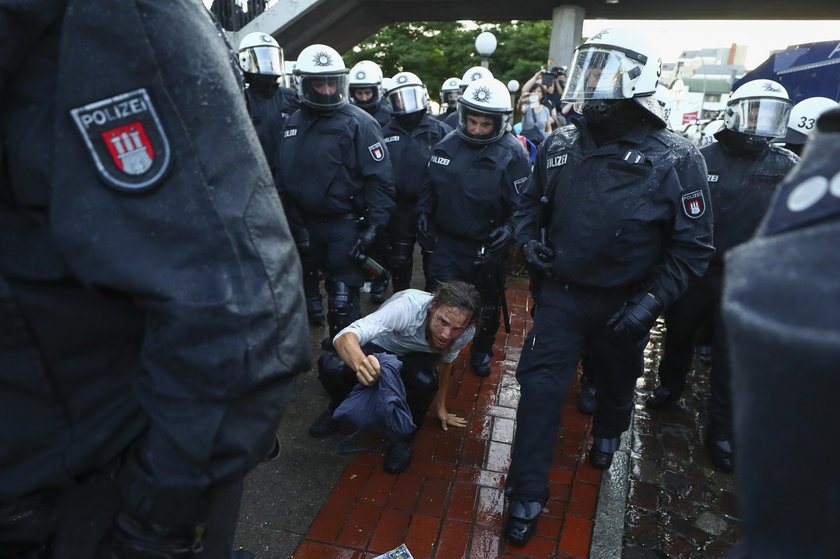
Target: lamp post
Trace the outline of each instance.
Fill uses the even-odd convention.
[[[507,89],[509,90],[511,98],[511,106],[516,108],[515,97],[515,93],[519,90],[520,86],[519,82],[515,79],[511,79],[507,84]]]
[[[491,32],[485,31],[478,35],[475,41],[475,50],[481,57],[481,66],[488,68],[489,66],[488,60],[495,50],[497,46],[497,41],[494,35]]]

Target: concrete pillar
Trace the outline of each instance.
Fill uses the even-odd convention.
[[[553,9],[552,26],[550,40],[548,65],[571,66],[573,50],[581,43],[583,22],[585,14],[584,7],[573,5],[559,5]]]

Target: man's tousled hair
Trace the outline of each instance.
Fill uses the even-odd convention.
[[[435,308],[446,307],[453,307],[465,310],[471,313],[471,319],[470,324],[477,328],[480,326],[481,312],[481,297],[477,289],[472,285],[462,281],[455,280],[441,283],[434,291],[431,303]]]

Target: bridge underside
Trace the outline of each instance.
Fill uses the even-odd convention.
[[[260,30],[274,35],[284,48],[288,59],[294,59],[303,47],[318,42],[331,45],[340,52],[344,52],[384,26],[395,21],[451,20],[552,20],[553,9],[561,3],[556,0],[531,0],[527,2],[478,0],[320,0],[316,1],[294,0],[282,0],[242,29],[239,33]],[[728,19],[840,19],[840,1],[814,0],[807,2],[792,2],[788,0],[745,0],[718,2],[678,2],[666,3],[659,0],[621,0],[616,3],[607,3],[603,0],[584,0],[568,4],[583,7],[586,19],[639,19],[646,20],[669,19],[685,20]]]

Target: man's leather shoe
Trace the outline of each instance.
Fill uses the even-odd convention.
[[[315,438],[322,438],[330,435],[336,432],[340,426],[339,422],[332,418],[333,410],[327,409],[319,415],[319,417],[309,426],[309,435]]]
[[[645,405],[650,408],[655,409],[662,409],[678,399],[678,395],[674,394],[670,389],[662,385],[660,385],[654,389],[651,396],[646,400]]]
[[[725,472],[733,472],[733,456],[731,440],[707,438],[705,442],[710,451],[711,459],[715,468]]]
[[[620,437],[608,438],[598,437],[594,437],[592,447],[589,455],[590,463],[594,468],[603,470],[609,468],[612,462],[614,453],[620,447]]]
[[[539,502],[508,501],[508,513],[503,530],[504,537],[507,542],[515,546],[524,546],[531,538],[535,530],[537,519],[543,508],[543,503]]]
[[[394,474],[398,474],[406,470],[412,458],[412,448],[413,440],[401,439],[391,444],[386,452],[383,464],[384,471]]]
[[[488,353],[471,354],[471,365],[474,373],[480,377],[487,377],[490,373],[490,364],[492,357],[492,355]]]
[[[580,413],[588,415],[594,414],[597,409],[596,390],[594,384],[582,382],[579,394],[577,400],[577,409]]]

